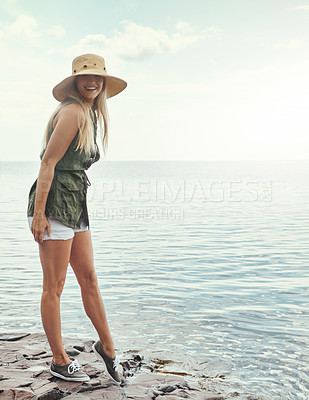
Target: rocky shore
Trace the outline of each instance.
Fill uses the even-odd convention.
[[[72,359],[76,357],[85,372],[90,376],[91,380],[83,383],[75,382],[66,382],[52,376],[49,371],[49,364],[52,358],[48,343],[44,334],[0,334],[0,400],[21,400],[78,399],[93,399],[118,400],[123,399],[146,400],[176,400],[185,398],[195,400],[220,400],[224,399],[221,395],[209,391],[201,385],[189,383],[180,375],[176,372],[165,373],[159,372],[155,362],[145,362],[142,354],[128,352],[121,357],[119,366],[122,382],[119,387],[115,384],[104,374],[102,364],[98,361],[91,348],[93,341],[68,338],[64,339],[65,348]]]

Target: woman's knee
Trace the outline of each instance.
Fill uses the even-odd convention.
[[[43,293],[53,296],[59,297],[59,299],[61,295],[64,287],[65,281],[65,279],[56,279],[58,280],[46,281],[46,279],[43,285]]]
[[[96,290],[98,287],[98,280],[95,271],[88,271],[90,272],[82,273],[84,274],[80,277],[79,278],[79,282],[81,289],[92,290]]]

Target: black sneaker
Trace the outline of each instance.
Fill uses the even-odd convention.
[[[117,357],[112,358],[106,354],[100,341],[97,341],[97,342],[93,344],[92,348],[94,352],[101,361],[103,361],[103,365],[106,373],[113,381],[119,385],[120,385],[121,381],[121,379],[118,372],[118,366],[119,362],[117,358]]]
[[[89,376],[80,370],[80,366],[77,360],[75,360],[65,365],[59,365],[55,363],[52,360],[51,364],[50,369],[51,374],[66,381],[71,381],[84,382],[90,380]]]

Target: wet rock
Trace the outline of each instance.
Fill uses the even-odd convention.
[[[80,352],[81,352],[85,351],[85,347],[83,346],[78,345],[74,345],[73,348],[79,351]]]
[[[75,348],[77,347],[69,347],[71,348],[67,348],[65,349],[67,354],[72,357],[76,356],[80,354],[80,351]]]
[[[141,356],[137,354],[132,356],[126,360],[122,362],[120,362],[120,366],[121,365],[123,370],[123,374],[124,378],[127,378],[133,376],[137,371],[141,369],[143,362],[143,357],[141,357]]]
[[[122,366],[124,371],[127,371],[131,369],[130,365],[128,361],[125,361],[121,363]]]
[[[184,377],[177,374],[152,372],[156,370],[155,362],[151,359],[151,365],[145,361],[143,356],[129,351],[123,354],[119,366],[119,372],[122,378],[121,386],[116,385],[105,373],[102,363],[98,360],[92,350],[93,340],[84,341],[77,339],[64,338],[64,345],[69,354],[78,360],[84,371],[91,379],[86,382],[68,382],[54,377],[50,374],[49,367],[52,357],[45,335],[37,332],[37,334],[10,334],[0,335],[0,395],[1,400],[28,400],[79,399],[97,400],[95,399],[116,400],[126,399],[137,400],[178,400],[186,398],[193,400],[215,400],[224,399],[220,395],[206,391],[187,382]],[[160,360],[160,366],[165,361]]]
[[[0,341],[16,341],[21,339],[30,335],[31,334],[0,334]]]
[[[165,393],[169,393],[177,389],[175,388],[177,387],[169,385],[161,388],[160,389],[161,391]]]
[[[95,341],[93,340],[89,340],[85,342],[84,341],[84,346],[85,350],[84,351],[88,353],[92,352],[93,351],[92,348],[93,343],[95,343]]]

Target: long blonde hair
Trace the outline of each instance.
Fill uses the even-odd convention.
[[[90,108],[78,91],[76,87],[76,78],[67,90],[67,96],[55,110],[52,114],[48,122],[44,135],[42,145],[42,151],[46,150],[49,138],[49,130],[50,132],[52,122],[54,118],[62,108],[71,103],[71,99],[77,101],[81,106],[84,112],[84,118],[78,121],[79,133],[76,148],[75,150],[85,151],[86,153],[91,154],[95,149],[94,140],[93,121],[92,112],[96,114],[97,120],[102,142],[103,151],[105,156],[108,146],[108,113],[106,101],[106,92],[105,88],[106,86],[105,79],[103,76],[103,86],[102,90],[96,98],[92,107]]]

